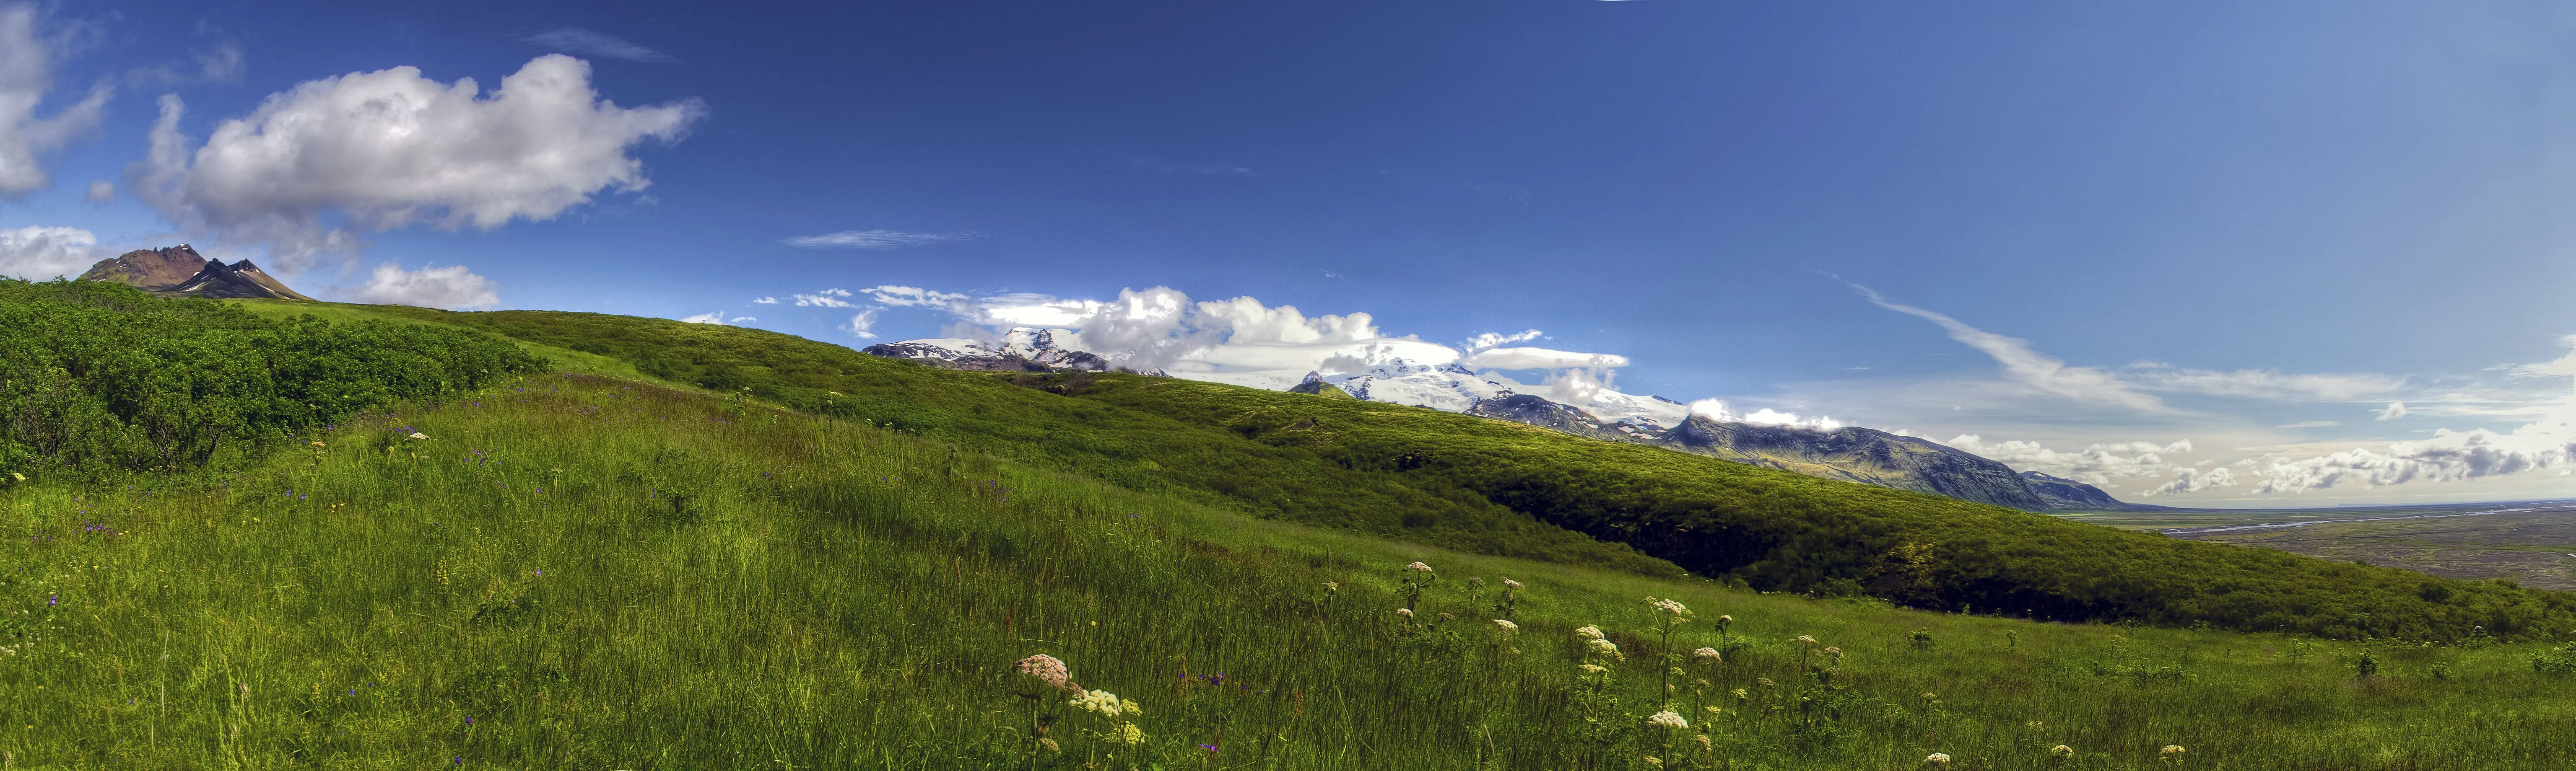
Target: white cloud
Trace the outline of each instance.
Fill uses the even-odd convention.
[[[1888,301],[1875,290],[1855,284],[1851,285],[1870,301],[1882,308],[1926,319],[1942,327],[1952,339],[1973,347],[1993,358],[2002,368],[2008,380],[2042,392],[2077,401],[2108,405],[2148,412],[2171,412],[2157,397],[2137,391],[2116,374],[2100,368],[2068,365],[2063,361],[2034,351],[2028,341],[1982,331],[1940,313]]]
[[[2333,427],[2342,425],[2341,421],[2325,420],[2318,420],[2316,421],[2306,421],[2280,425],[2275,428],[2294,429]]]
[[[1532,347],[1504,347],[1484,350],[1465,357],[1460,363],[1472,367],[1508,370],[1586,368],[1613,368],[1629,366],[1630,362],[1625,356],[1565,351]]]
[[[716,325],[725,325],[724,315],[721,311],[717,311],[684,317],[678,320],[688,323]]]
[[[842,248],[876,250],[885,250],[977,239],[981,234],[970,232],[942,234],[900,232],[887,230],[868,230],[864,231],[844,231],[814,236],[793,237],[781,240],[786,245],[808,248]]]
[[[2238,483],[2234,474],[2229,468],[2203,469],[2185,467],[2174,469],[2175,478],[2144,493],[2147,497],[2200,492],[2211,489],[2234,486]]]
[[[115,186],[111,181],[97,180],[89,184],[85,194],[85,200],[94,203],[109,203],[114,201],[116,195]]]
[[[66,41],[41,37],[38,31],[39,13],[33,4],[17,4],[0,7],[0,200],[20,200],[30,193],[51,187],[51,179],[41,164],[44,158],[97,127],[113,91],[107,83],[98,84],[81,101],[57,109],[51,118],[37,118],[38,109],[52,88],[51,69]]]
[[[2275,459],[2265,469],[2257,493],[2303,493],[2353,483],[2369,488],[2421,481],[2461,481],[2576,465],[2576,392],[2562,392],[2560,399],[2537,420],[2502,434],[2485,429],[2462,431],[2438,428],[2431,439],[2390,443],[2380,450],[2360,448],[2294,460]],[[2550,363],[2516,368],[2523,377],[2576,374],[2576,350]],[[2385,420],[2408,414],[2402,403],[2393,403],[2380,413]],[[2562,340],[2572,349],[2576,349],[2576,335]]]
[[[2005,464],[2019,471],[2034,471],[2105,487],[2116,487],[2115,479],[2162,476],[2185,466],[2166,461],[2163,455],[2190,452],[2195,448],[2188,438],[2164,444],[2142,441],[2096,443],[2076,451],[2059,451],[2036,441],[2012,440],[1989,442],[1974,434],[1962,434],[1942,443]]]
[[[1509,335],[1491,332],[1482,333],[1464,342],[1461,347],[1472,353],[1513,343],[1524,342],[1542,337],[1544,333],[1536,329],[1531,329]]]
[[[439,267],[425,266],[418,271],[406,270],[389,263],[377,265],[365,285],[341,290],[355,302],[406,305],[454,310],[488,307],[499,304],[497,284],[461,266]]]
[[[619,107],[591,89],[589,63],[560,54],[533,58],[486,97],[471,77],[442,85],[409,66],[308,81],[269,97],[251,115],[221,122],[201,147],[178,131],[184,107],[175,95],[163,95],[148,159],[133,169],[135,195],[189,231],[217,234],[243,242],[263,242],[291,269],[318,252],[352,250],[358,241],[349,228],[389,230],[421,222],[444,228],[494,229],[513,220],[548,220],[604,191],[635,192],[650,186],[641,161],[627,153],[646,140],[677,142],[706,109],[694,99],[638,108]],[[347,218],[344,227],[325,227],[325,215],[335,211]]]
[[[775,296],[764,296],[751,301],[755,304],[777,304],[780,302]]]
[[[68,227],[30,226],[0,231],[0,275],[35,281],[49,280],[57,276],[77,276],[97,261],[111,256],[96,247],[96,236],[90,231]]]
[[[855,304],[843,299],[852,296],[850,292],[836,288],[823,290],[813,294],[792,294],[795,306],[802,307],[853,308]]]
[[[2388,421],[2405,417],[2409,413],[2404,401],[2391,401],[2387,407],[2376,414],[2375,421]]]
[[[877,335],[873,334],[872,328],[882,309],[871,308],[852,316],[848,323],[840,328],[864,339],[876,339]]]
[[[2385,395],[2406,386],[2406,378],[2367,374],[2290,374],[2253,370],[2219,371],[2177,368],[2157,363],[2144,363],[2126,368],[2118,374],[2123,380],[2146,390],[2189,393],[2244,398],[2294,399],[2328,401],[2353,401]]]
[[[518,38],[520,41],[550,48],[564,53],[583,54],[640,62],[678,62],[679,60],[663,52],[613,36],[579,28],[562,28]]]

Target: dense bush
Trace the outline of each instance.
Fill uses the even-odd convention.
[[[199,299],[163,299],[118,283],[0,281],[0,479],[48,468],[89,471],[184,468],[251,451],[359,408],[479,387],[504,374],[541,369],[545,363],[504,341],[470,331],[385,322],[329,323],[314,319],[267,320],[221,302]]]
[[[755,395],[801,409],[850,417],[1116,483],[1273,516],[1490,554],[1604,564],[1649,573],[1682,570],[1761,588],[1843,597],[1861,593],[1917,607],[2073,621],[2125,621],[2358,637],[2530,639],[2576,627],[2576,595],[2314,559],[2275,551],[2173,539],[1941,497],[1817,478],[1642,446],[1589,440],[1529,426],[1403,406],[1119,374],[976,373],[940,370],[771,332],[592,314],[533,312],[464,314],[408,309],[395,312],[624,359],[651,375]]]

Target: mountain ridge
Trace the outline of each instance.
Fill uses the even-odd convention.
[[[161,249],[139,249],[96,263],[76,280],[85,281],[110,281],[132,285],[156,295],[175,297],[201,297],[225,299],[281,299],[314,301],[309,297],[293,290],[246,259],[228,265],[218,260],[202,256],[186,243]]]
[[[2171,508],[2122,502],[2091,484],[2034,472],[2019,472],[2003,463],[1931,441],[1858,426],[1774,424],[1717,420],[1691,412],[1688,406],[1662,397],[1619,395],[1603,414],[1531,394],[1517,393],[1506,383],[1485,379],[1458,364],[1422,365],[1396,360],[1336,376],[1310,370],[1290,385],[1280,376],[1229,377],[1183,372],[1179,377],[1296,393],[1321,394],[1422,407],[1535,426],[1598,440],[1645,445],[1824,478],[1934,494],[2028,511],[2141,511]],[[1111,368],[1104,357],[1057,346],[1051,330],[1016,328],[999,340],[925,339],[867,346],[863,353],[953,369],[1026,372],[1105,371]]]

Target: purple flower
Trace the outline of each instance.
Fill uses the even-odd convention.
[[[1216,753],[1219,752],[1219,748],[1213,744],[1197,744],[1198,747],[1212,753]]]

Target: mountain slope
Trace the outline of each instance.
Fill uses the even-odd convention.
[[[2019,475],[2003,464],[1926,440],[1855,427],[1824,427],[1713,421],[1672,400],[1600,391],[1581,408],[1514,391],[1515,384],[1487,379],[1458,364],[1416,365],[1399,359],[1332,376],[1310,371],[1292,381],[1290,371],[1177,374],[1186,379],[1298,393],[1331,387],[1357,399],[1425,407],[1544,427],[1587,438],[1644,444],[1818,477],[1942,495],[2025,510],[2155,510],[2164,508],[2123,503],[2086,483],[2052,477]],[[1000,344],[961,340],[908,341],[870,346],[864,352],[954,369],[1045,372],[1067,369],[1107,369],[1104,360],[1097,366],[1051,366],[1028,357],[1060,354],[1050,330],[1017,329]]]
[[[226,299],[282,299],[312,301],[245,260],[228,265],[202,256],[187,244],[162,249],[140,249],[96,263],[76,280],[123,283],[163,296],[187,296]]]
[[[1788,470],[1804,474],[1927,493],[2028,511],[2050,508],[2049,502],[2034,492],[2006,465],[1926,440],[1853,426],[1824,431],[1785,426],[1722,422],[1695,415],[1669,431],[1641,439],[1643,443],[1696,454]]]
[[[1530,426],[1432,410],[1118,373],[978,373],[937,369],[765,331],[591,314],[518,311],[467,314],[385,307],[371,312],[492,330],[525,340],[633,361],[640,372],[923,435],[960,447],[1249,513],[1473,551],[1623,567],[1651,575],[1681,569],[1762,589],[1867,594],[1919,607],[1980,609],[2064,620],[2134,620],[2152,624],[2293,630],[2339,637],[2533,637],[2576,626],[2576,596],[2133,533],[1932,495],[1822,479],[1635,444],[1593,441]]]

